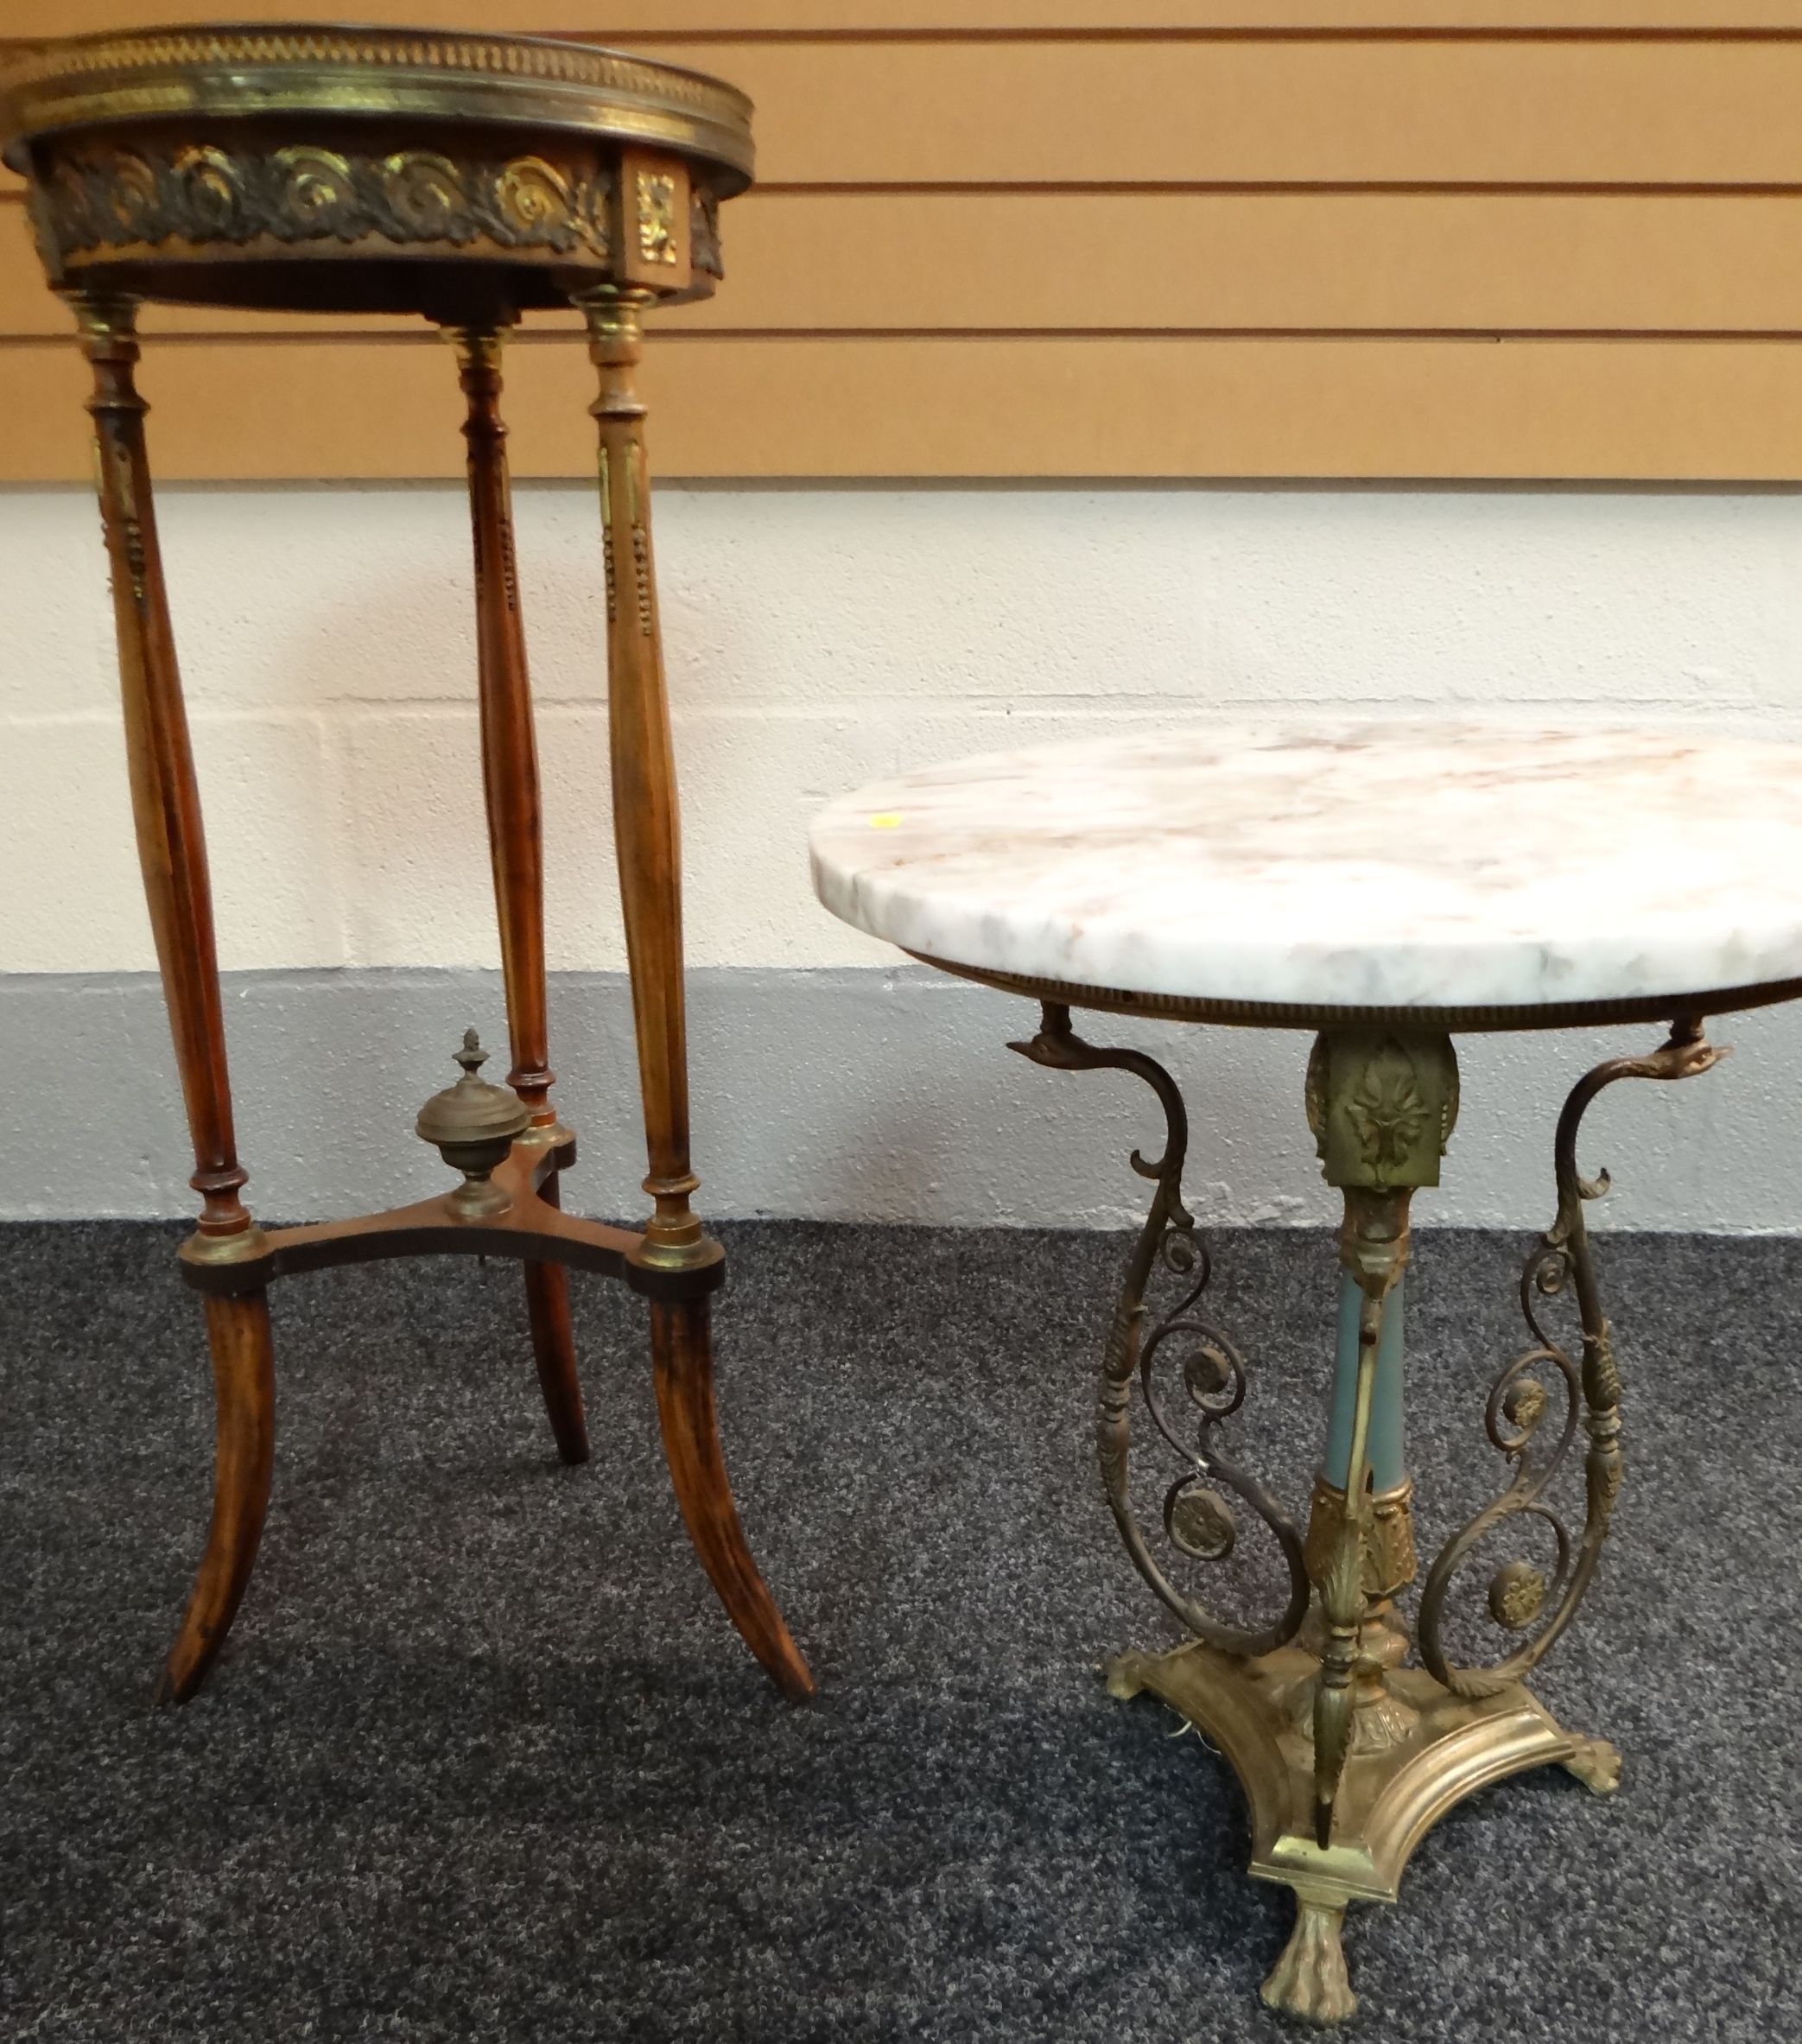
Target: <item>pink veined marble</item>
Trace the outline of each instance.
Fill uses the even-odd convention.
[[[1316,725],[1202,728],[980,756],[875,783],[834,803],[815,822],[810,841],[815,887],[825,906],[854,926],[934,962],[1150,994],[1315,1006],[1516,1007],[1683,997],[1802,978],[1802,745],[1713,740],[1697,731],[1325,721]]]

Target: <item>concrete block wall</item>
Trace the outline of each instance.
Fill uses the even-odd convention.
[[[1196,719],[1330,712],[1677,722],[1802,737],[1802,498],[1788,491],[1158,487],[663,487],[657,531],[684,804],[688,937],[701,1032],[699,1154],[713,1212],[1116,1224],[1138,1195],[1117,1154],[1144,1132],[1138,1104],[1078,1102],[999,1050],[1030,1011],[909,970],[813,904],[803,856],[806,821],[828,796],[878,773],[978,749]],[[441,1082],[432,1037],[500,1015],[477,761],[466,524],[455,486],[169,489],[162,528],[203,783],[244,1120],[263,1210],[297,1216],[435,1184],[408,1133],[417,1101]],[[104,558],[88,495],[50,488],[0,492],[0,1044],[13,1094],[57,1070],[55,1140],[14,1097],[0,1111],[0,1215],[188,1212],[174,1090],[130,838]],[[610,1132],[596,1166],[617,1210],[636,1210],[608,808],[597,511],[586,488],[538,484],[518,490],[520,554],[545,767],[550,953],[564,1028],[552,1060]],[[1800,1025],[1779,1014],[1730,1026],[1742,1055],[1701,1089],[1609,1108],[1626,1167],[1616,1217],[1646,1227],[1802,1228]],[[1299,1114],[1299,1041],[1137,1025],[1119,1033],[1166,1051],[1196,1087],[1212,1157],[1196,1163],[1202,1209],[1221,1222],[1325,1216]],[[1550,1116],[1569,1074],[1613,1033],[1465,1045],[1471,1105],[1436,1216],[1467,1223],[1542,1222]],[[380,1184],[347,1187],[346,1128],[391,1123],[394,1165],[358,1166]]]

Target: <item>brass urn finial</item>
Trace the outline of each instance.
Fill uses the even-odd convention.
[[[529,1127],[530,1110],[511,1090],[482,1082],[477,1075],[489,1055],[482,1050],[476,1028],[469,1027],[454,1058],[464,1075],[454,1084],[434,1095],[423,1107],[416,1123],[416,1133],[438,1149],[449,1166],[464,1173],[465,1183],[450,1195],[449,1205],[460,1219],[489,1219],[508,1210],[511,1194],[492,1182],[490,1173],[508,1156],[513,1142]]]

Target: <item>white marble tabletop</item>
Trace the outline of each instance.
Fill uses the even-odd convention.
[[[1519,1009],[1653,1001],[1802,979],[1802,746],[1712,740],[1698,732],[1323,721],[1288,727],[1212,727],[987,755],[879,782],[832,803],[810,834],[815,886],[823,904],[850,924],[935,962],[1152,996],[1312,1008]]]

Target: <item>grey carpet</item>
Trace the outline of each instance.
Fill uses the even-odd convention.
[[[1093,1672],[1102,1653],[1171,1636],[1119,1547],[1092,1474],[1089,1392],[1120,1239],[757,1224],[727,1230],[735,1264],[719,1325],[724,1432],[752,1541],[823,1685],[812,1707],[782,1704],[730,1634],[686,1547],[658,1457],[636,1302],[595,1280],[576,1288],[595,1460],[574,1472],[555,1463],[530,1374],[515,1273],[457,1264],[378,1267],[297,1280],[277,1293],[280,1416],[276,1495],[257,1577],[212,1685],[186,1711],[155,1712],[147,1698],[195,1560],[206,1510],[211,1404],[195,1306],[174,1274],[171,1230],[119,1224],[0,1229],[0,2034],[10,2039],[1023,2040],[1241,2040],[1292,2035],[1254,2002],[1291,1919],[1288,1895],[1247,1882],[1241,1804],[1221,1765],[1153,1702],[1110,1703]],[[1802,1539],[1794,1327],[1802,1243],[1621,1237],[1602,1244],[1628,1386],[1629,1480],[1601,1584],[1540,1684],[1554,1708],[1626,1749],[1626,1786],[1610,1803],[1546,1773],[1486,1792],[1427,1840],[1395,1908],[1355,1911],[1348,1937],[1367,2034],[1398,2041],[1771,2039],[1802,2033],[1797,1555]],[[1412,1310],[1414,1448],[1424,1544],[1495,1488],[1502,1470],[1481,1438],[1481,1390],[1514,1340],[1515,1240],[1441,1234],[1420,1239]],[[1323,1235],[1254,1233],[1221,1240],[1215,1312],[1245,1339],[1256,1376],[1240,1444],[1299,1508],[1317,1438],[1335,1276]]]

